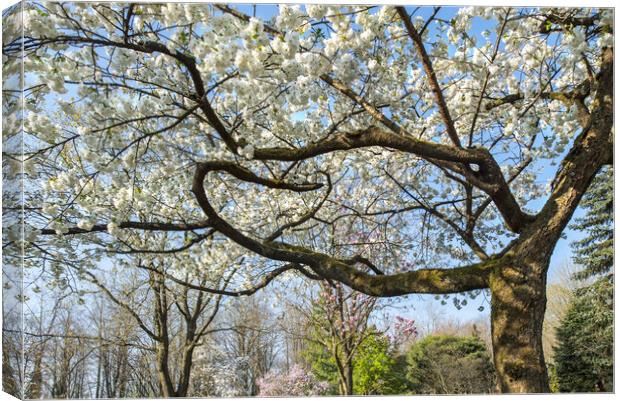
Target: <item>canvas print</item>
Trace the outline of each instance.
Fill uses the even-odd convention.
[[[613,123],[614,9],[608,8],[303,4],[257,4],[22,1],[2,11],[3,210],[2,389],[21,399],[470,394],[581,392],[613,392]]]

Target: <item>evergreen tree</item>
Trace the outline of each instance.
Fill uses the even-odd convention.
[[[585,279],[610,272],[613,267],[613,196],[614,188],[612,167],[602,168],[595,177],[588,191],[581,200],[581,206],[586,209],[587,213],[585,217],[577,218],[574,224],[569,227],[573,229],[587,232],[586,237],[572,244],[574,251],[574,262],[585,268],[574,276],[579,279]]]
[[[588,192],[584,196],[581,204],[587,211],[586,217],[578,218],[571,228],[586,231],[586,237],[572,244],[575,253],[574,261],[584,267],[575,277],[580,280],[596,278],[594,283],[574,291],[574,297],[568,310],[557,330],[558,346],[554,348],[555,354],[555,368],[559,390],[563,392],[572,392],[613,391],[613,207],[613,169],[609,166],[598,173]]]
[[[557,331],[558,345],[555,349],[555,366],[558,378],[559,390],[563,392],[572,392],[613,391],[613,282],[605,277],[598,280],[592,285],[577,290],[575,298]]]

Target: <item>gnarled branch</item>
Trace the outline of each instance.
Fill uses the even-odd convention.
[[[484,288],[488,287],[487,280],[490,270],[498,264],[500,259],[492,258],[485,262],[454,269],[423,269],[410,272],[391,275],[372,275],[357,270],[352,264],[359,263],[360,259],[344,260],[335,258],[308,248],[282,243],[277,243],[258,240],[245,235],[221,218],[210,202],[204,190],[204,179],[209,172],[218,170],[213,166],[206,164],[199,164],[194,177],[192,190],[196,197],[199,204],[216,229],[231,240],[263,257],[307,266],[319,277],[327,279],[334,279],[370,295],[381,296],[393,296],[411,293],[452,293]]]

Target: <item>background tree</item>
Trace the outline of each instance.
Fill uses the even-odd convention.
[[[307,322],[302,329],[308,334],[301,336],[306,342],[303,358],[317,378],[331,383],[333,392],[342,395],[358,394],[363,395],[398,394],[406,390],[406,382],[402,358],[399,357],[399,349],[403,342],[414,337],[417,331],[412,320],[396,316],[392,332],[387,334],[388,327],[380,321],[379,312],[388,306],[377,299],[345,288],[339,284],[323,283],[319,292],[310,304],[306,312]],[[379,329],[378,324],[382,324],[383,328]]]
[[[152,344],[151,348],[155,355],[155,363],[161,395],[165,397],[183,397],[188,395],[194,352],[196,348],[207,335],[223,329],[214,327],[213,323],[221,305],[223,294],[230,278],[223,279],[219,277],[214,280],[205,275],[201,277],[191,277],[188,273],[183,281],[170,279],[167,260],[160,257],[147,258],[139,257],[129,259],[127,265],[137,264],[135,270],[143,269],[147,273],[141,272],[124,282],[104,281],[92,272],[83,272],[85,280],[90,281],[106,296],[124,312],[129,319],[133,319],[139,328]],[[126,362],[116,361],[115,367],[127,369]],[[119,372],[119,378],[126,381],[128,374]]]
[[[493,365],[483,342],[477,337],[465,337],[442,335],[428,336],[413,345],[407,353],[408,369],[408,377],[412,391],[417,394],[481,394],[494,392],[495,386],[495,375]]]
[[[282,308],[282,314],[278,321],[278,330],[281,334],[283,342],[283,351],[285,355],[283,369],[288,372],[293,365],[302,366],[305,370],[309,371],[311,367],[305,357],[306,350],[313,345],[307,341],[307,336],[308,332],[303,330],[311,330],[304,310],[300,310],[299,306],[287,301]]]
[[[354,360],[354,393],[362,395],[391,395],[406,394],[408,391],[408,381],[406,377],[406,369],[405,358],[398,353],[397,347],[386,334],[376,333],[375,335],[367,337],[362,343],[357,356]]]
[[[599,279],[595,284],[576,290],[575,298],[557,331],[558,345],[555,351],[555,366],[558,378],[559,392],[590,392],[594,391],[613,392],[613,283],[604,279]]]
[[[196,396],[205,397],[236,397],[249,395],[247,390],[248,364],[247,358],[230,356],[225,348],[218,346],[218,339],[211,337],[201,346],[196,350],[196,360],[192,383],[192,394]]]
[[[404,394],[409,391],[406,375],[406,361],[398,352],[395,346],[385,334],[374,329],[370,329],[368,334],[363,340],[352,357],[352,394],[361,395],[379,395]],[[331,385],[330,394],[342,394],[342,380],[335,357],[320,343],[310,341],[307,346],[304,354],[306,364],[310,365],[311,372],[318,378]]]
[[[282,353],[284,342],[278,329],[278,314],[271,309],[262,293],[250,298],[229,299],[223,307],[222,312],[216,317],[215,322],[218,326],[223,326],[224,330],[217,331],[206,337],[196,349],[196,356],[192,375],[191,392],[192,396],[211,397],[233,397],[257,395],[259,391],[259,379],[269,376],[275,380],[275,376],[288,374],[288,370],[281,367],[286,366],[285,357]],[[268,381],[278,387],[276,383],[270,379]]]
[[[337,384],[339,395],[352,395],[355,391],[356,365],[355,361],[362,349],[362,344],[370,337],[379,335],[378,330],[371,325],[371,318],[377,304],[377,299],[344,287],[339,283],[322,283],[319,293],[309,304],[309,309],[306,313],[309,332],[304,337],[315,345],[308,348],[306,357],[311,361],[314,372],[320,380],[330,379]]]
[[[547,306],[543,326],[543,346],[546,363],[550,366],[554,363],[554,349],[557,345],[557,340],[556,331],[569,308],[574,297],[574,292],[580,285],[579,281],[574,277],[580,268],[576,265],[571,263],[566,263],[555,268],[554,279],[549,282],[547,286]]]
[[[278,396],[295,397],[325,395],[329,387],[328,383],[317,380],[311,372],[306,372],[300,365],[293,365],[286,375],[279,373],[273,372],[266,375],[257,382],[260,389],[259,396],[268,397]]]
[[[613,261],[613,168],[604,168],[596,177],[591,187],[584,197],[582,202],[586,212],[585,216],[577,219],[574,228],[584,230],[587,234],[585,238],[572,244],[576,251],[575,262],[581,264],[584,268],[575,274],[575,278],[585,281],[595,279],[594,283],[588,284],[574,291],[574,297],[565,316],[557,330],[558,343],[555,359],[559,390],[568,392],[613,391],[613,284],[614,280]]]
[[[614,199],[613,195],[614,189],[613,167],[608,166],[601,169],[593,180],[592,184],[581,201],[581,205],[585,210],[585,216],[577,218],[571,228],[577,230],[585,232],[584,238],[571,244],[574,251],[574,262],[583,268],[575,274],[575,278],[583,280],[607,274],[613,269],[613,246],[614,224],[613,207]]]

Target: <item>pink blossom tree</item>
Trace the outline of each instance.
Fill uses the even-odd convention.
[[[327,353],[333,362],[337,371],[338,381],[338,390],[341,395],[353,395],[354,360],[363,342],[369,337],[377,334],[378,330],[371,323],[371,317],[378,307],[378,299],[350,289],[338,283],[323,282],[320,287],[320,291],[306,307],[304,313],[308,321],[305,338],[318,346]]]
[[[259,396],[308,396],[325,395],[329,387],[328,383],[323,381],[319,381],[312,373],[304,370],[301,366],[296,364],[291,367],[287,374],[282,374],[274,372],[270,372],[262,378],[258,380],[259,390]]]

